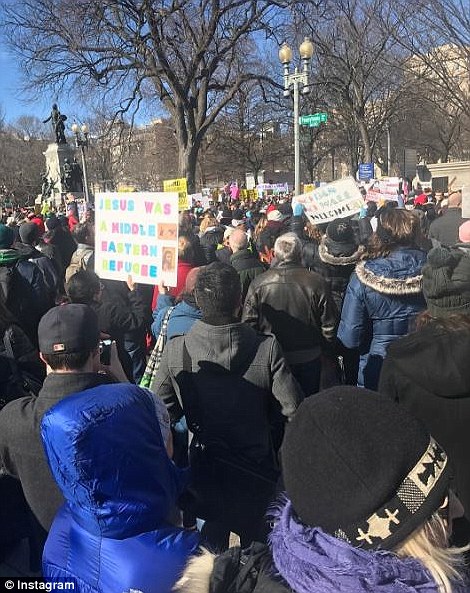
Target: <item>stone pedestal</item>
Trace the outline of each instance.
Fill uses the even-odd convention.
[[[66,192],[61,180],[64,162],[67,157],[71,163],[75,155],[75,148],[67,144],[62,144],[50,143],[44,154],[46,161],[46,171],[48,171],[48,177],[54,184],[51,195],[49,199],[53,204],[57,206],[61,204],[62,198]]]

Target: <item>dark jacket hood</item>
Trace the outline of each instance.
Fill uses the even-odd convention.
[[[35,259],[44,256],[41,252],[34,247],[28,244],[18,242],[14,243],[13,247],[20,255],[22,259]]]
[[[164,524],[181,490],[180,474],[166,453],[151,392],[129,384],[112,384],[95,387],[67,397],[44,414],[41,430],[45,450],[52,473],[68,504],[74,520],[89,533],[117,539],[122,539],[156,529]]]
[[[399,295],[420,294],[422,291],[422,269],[426,261],[426,253],[420,250],[414,249],[397,249],[388,256],[369,260],[359,263],[356,268],[356,273],[359,280],[364,284],[380,293],[392,295]]]
[[[409,335],[392,344],[389,348],[389,353],[395,363],[397,371],[425,390],[440,397],[449,398],[469,397],[470,391],[470,366],[468,362],[468,354],[470,350],[470,335],[467,329],[452,331],[437,326],[432,323],[419,331]],[[436,365],[436,360],[439,367],[438,372],[426,372],[426,369]],[[438,363],[443,360],[443,364]]]
[[[357,246],[356,244],[340,243],[336,242],[324,237],[321,242],[318,249],[318,253],[320,260],[324,263],[336,266],[355,265],[366,250],[363,246]]]
[[[252,353],[258,346],[255,330],[246,324],[238,323],[216,326],[208,324],[202,321],[197,321],[186,336],[185,343],[189,354],[193,362],[198,362],[201,367],[209,365],[211,372],[235,371],[242,368],[245,363],[253,358]]]

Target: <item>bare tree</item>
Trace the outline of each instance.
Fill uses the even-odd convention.
[[[470,8],[468,0],[395,0],[394,17],[385,25],[389,33],[408,53],[409,58],[405,66],[419,84],[434,85],[447,105],[453,106],[456,110],[470,115]]]
[[[194,191],[197,158],[203,138],[218,116],[247,81],[265,78],[256,65],[257,35],[275,25],[281,15],[279,9],[283,2],[270,0],[123,0],[82,0],[75,2],[63,0],[26,0],[20,3],[12,2],[7,5],[5,23],[11,45],[22,59],[30,87],[48,89],[67,89],[89,95],[97,90],[109,104],[116,105],[116,115],[135,111],[143,100],[160,100],[174,120],[178,147],[180,174],[188,177],[189,191]]]
[[[314,84],[322,87],[327,108],[334,114],[337,122],[341,122],[343,131],[348,137],[350,149],[350,171],[355,173],[359,160],[369,162],[373,160],[377,143],[384,131],[389,120],[401,109],[405,81],[400,65],[408,56],[383,28],[383,21],[389,21],[392,16],[393,0],[327,0],[319,6],[311,0],[297,7],[297,12],[301,15],[300,24],[302,33],[308,33],[315,45],[316,71]]]

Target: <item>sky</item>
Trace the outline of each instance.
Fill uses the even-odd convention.
[[[5,47],[0,48],[0,102],[1,110],[4,115],[7,122],[11,123],[16,119],[22,115],[34,115],[46,118],[50,109],[47,105],[51,101],[46,101],[39,99],[34,102],[27,102],[22,99],[22,94],[20,88],[20,71],[15,57],[10,54]]]
[[[75,118],[81,123],[80,114],[81,110],[79,105],[72,104],[64,97],[48,96],[42,93],[36,97],[27,97],[21,90],[21,73],[19,64],[17,58],[9,52],[7,48],[0,46],[0,113],[4,115],[6,123],[12,123],[19,117],[24,115],[35,116],[45,120],[50,114],[52,103],[57,102],[59,107],[60,111],[68,116],[72,124]]]

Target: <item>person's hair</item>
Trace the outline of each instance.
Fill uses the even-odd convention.
[[[80,270],[71,276],[66,285],[66,292],[71,302],[79,304],[86,304],[88,305],[93,302],[95,296],[100,290],[100,279],[97,274],[89,270]]]
[[[421,233],[420,228],[420,222],[419,217],[406,210],[396,208],[390,209],[388,208],[383,210],[378,218],[378,224],[376,232],[372,234],[369,240],[367,253],[365,257],[370,259],[387,256],[396,248],[401,247],[413,247],[417,245]]]
[[[180,213],[179,218],[179,229],[181,234],[190,233],[191,233],[193,229],[193,225],[189,210],[185,210]]]
[[[200,233],[203,234],[210,227],[214,227],[218,226],[218,223],[216,219],[212,214],[209,214],[204,216],[201,222],[200,227]]]
[[[240,229],[236,229],[230,234],[229,239],[229,244],[231,249],[235,252],[241,250],[246,249],[248,245],[248,238],[245,231]]]
[[[304,232],[306,237],[310,240],[315,242],[319,244],[320,243],[322,239],[322,235],[321,231],[317,228],[317,226],[312,223],[308,220],[306,221],[304,228]]]
[[[378,209],[378,206],[376,202],[372,201],[367,201],[366,204],[366,215],[370,217],[374,216]]]
[[[266,226],[267,224],[267,218],[266,214],[261,214],[253,233],[253,237],[256,242],[259,238],[262,232]]]
[[[464,553],[468,548],[448,547],[448,527],[446,522],[436,511],[421,527],[416,530],[394,550],[399,557],[410,557],[419,560],[429,572],[437,584],[440,593],[453,593],[452,582],[458,582],[462,580],[465,566]]]
[[[240,304],[241,292],[241,285],[239,276],[235,269],[230,265],[219,262],[213,262],[202,269],[199,273],[197,278],[194,292],[197,305],[201,311],[203,320],[214,325],[218,325],[226,323],[233,318],[236,310]]]
[[[195,265],[196,261],[196,258],[192,241],[190,239],[186,234],[180,234],[178,238],[178,257],[179,261]]]
[[[91,224],[87,222],[83,222],[85,223],[80,223],[75,226],[72,232],[72,234],[77,243],[86,243],[88,239],[93,239],[93,228]]]
[[[420,330],[430,324],[448,331],[454,331],[465,330],[470,331],[470,313],[458,313],[440,317],[433,317],[429,311],[425,310],[418,315],[415,322],[415,326],[416,330]]]
[[[42,356],[49,367],[53,370],[72,370],[76,371],[80,370],[84,367],[94,350],[89,351],[73,353],[60,353],[46,354],[42,353]]]
[[[302,245],[300,240],[295,233],[291,232],[282,235],[277,238],[274,244],[274,256],[277,263],[288,262],[297,263],[301,263],[302,259]]]

